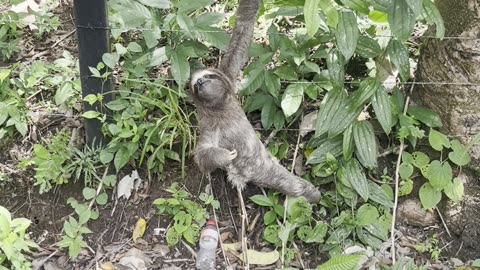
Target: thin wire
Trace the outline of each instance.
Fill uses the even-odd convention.
[[[129,31],[133,30],[138,31],[150,31],[173,32],[191,32],[214,33],[225,33],[225,30],[197,30],[175,29],[147,28],[138,27],[126,29],[126,28],[107,26],[81,25],[73,25],[79,28],[94,30],[122,30]],[[450,40],[480,40],[480,37],[456,36],[444,36],[443,39]],[[71,21],[70,20],[64,22],[56,24],[51,23],[37,22],[31,24],[35,25],[52,26],[58,27],[66,25],[64,24]],[[436,35],[424,35],[422,36],[412,36],[412,38],[437,39],[439,39]],[[292,33],[277,32],[275,33],[269,33],[269,35],[287,36]],[[385,38],[393,38],[396,36],[390,35],[377,35],[374,37]],[[27,24],[20,20],[11,20],[8,22],[12,22],[18,24]]]

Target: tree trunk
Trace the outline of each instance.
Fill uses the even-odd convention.
[[[417,87],[413,94],[414,101],[432,109],[440,115],[444,124],[443,131],[451,137],[456,138],[466,145],[480,130],[480,7],[479,0],[436,0],[435,2],[445,22],[446,34],[443,40],[430,39],[426,42],[420,58],[417,73],[417,83],[426,82],[421,87]],[[465,168],[459,176],[465,187],[465,196],[462,202],[456,205],[447,205],[444,214],[447,226],[457,239],[446,251],[453,256],[457,256],[463,259],[476,259],[480,253],[480,246],[478,242],[480,235],[480,185],[478,174],[480,170],[480,145],[475,145],[470,152],[473,159],[470,167],[478,173],[469,173]]]

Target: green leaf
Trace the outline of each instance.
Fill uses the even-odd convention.
[[[364,204],[358,209],[357,213],[356,218],[357,223],[361,226],[364,226],[369,225],[375,222],[376,222],[379,217],[379,213],[376,207],[370,204]]]
[[[409,115],[413,117],[415,119],[420,121],[430,127],[433,128],[442,126],[442,123],[439,115],[431,110],[424,108],[416,106],[410,106],[407,111]]]
[[[468,164],[471,160],[470,156],[467,150],[464,145],[457,140],[453,140],[452,142],[451,140],[451,147],[453,151],[449,153],[448,158],[454,163],[459,166],[464,166]]]
[[[369,193],[370,194],[369,198],[370,200],[378,203],[386,207],[391,208],[393,207],[393,203],[384,189],[383,189],[372,181],[368,181]]]
[[[99,194],[96,198],[96,203],[100,205],[104,205],[106,204],[108,200],[108,196],[107,193],[103,192]]]
[[[348,182],[357,193],[366,201],[368,200],[370,194],[369,190],[368,181],[366,178],[360,165],[356,159],[352,159],[344,163],[342,173],[339,174],[339,178],[344,177],[345,178],[343,182]]]
[[[200,235],[200,229],[197,224],[191,224],[189,228],[185,231],[183,232],[183,236],[187,242],[188,242],[193,245],[195,245],[197,242]]]
[[[274,223],[277,217],[276,213],[273,211],[271,210],[266,212],[263,218],[265,226],[266,225],[268,225]]]
[[[113,69],[118,62],[120,58],[120,55],[117,53],[104,53],[102,56],[102,60],[105,64],[106,65],[112,69]]]
[[[319,270],[341,270],[339,269],[346,270],[355,269],[355,268],[359,262],[363,255],[336,255],[325,263],[321,265],[316,269]]]
[[[405,180],[409,178],[413,173],[414,169],[412,165],[408,163],[402,163],[399,168],[399,174],[401,178],[401,179]]]
[[[354,145],[353,142],[353,128],[351,124],[345,131],[343,135],[343,154],[344,160],[349,161],[353,154]]]
[[[419,14],[420,10],[412,10],[407,3],[407,0],[392,0],[392,4],[390,4],[387,11],[388,15],[388,20],[391,30],[395,37],[401,41],[406,41],[410,36],[413,31],[415,24],[417,15]]]
[[[55,94],[55,103],[58,105],[60,105],[66,102],[70,97],[74,96],[75,92],[74,91],[71,83],[64,83],[60,88]]]
[[[273,202],[267,196],[263,195],[255,195],[248,198],[256,204],[262,206],[269,206],[269,207],[273,206]]]
[[[96,194],[96,190],[92,188],[86,187],[85,187],[82,192],[83,195],[86,200],[89,200],[95,197]]]
[[[358,90],[354,92],[354,93],[351,98],[352,101],[351,110],[353,109],[354,110],[363,105],[372,95],[381,90],[380,87],[380,83],[376,80],[372,78],[368,78],[360,83],[360,86]]]
[[[473,261],[472,264],[473,267],[480,267],[480,259],[477,259]]]
[[[17,121],[15,122],[15,126],[16,130],[23,136],[27,136],[26,135],[28,131],[28,126],[26,122],[24,121]]]
[[[368,14],[369,12],[369,4],[366,2],[362,0],[341,0],[342,3],[346,6],[351,9],[359,12],[364,14]]]
[[[304,9],[305,25],[306,23],[307,34],[311,37],[313,37],[317,31],[320,25],[320,17],[318,11],[319,0],[305,0]]]
[[[148,65],[149,67],[162,65],[162,64],[168,60],[168,58],[166,54],[166,48],[164,47],[159,47],[154,50],[151,55],[150,62]]]
[[[276,75],[270,71],[265,71],[264,80],[265,78],[265,84],[267,92],[271,94],[273,97],[277,97],[280,90],[281,85],[280,78]]]
[[[442,196],[441,191],[440,191],[436,189],[429,183],[424,183],[421,187],[419,191],[419,194],[420,200],[422,204],[425,209],[430,209],[436,207],[436,206],[440,201]]]
[[[87,119],[94,119],[100,116],[100,113],[95,111],[87,111],[82,114],[82,118],[83,117]]]
[[[200,38],[216,47],[221,50],[226,51],[228,47],[230,41],[230,37],[225,31],[221,29],[216,27],[206,26],[200,26],[202,27],[198,27],[198,34]]]
[[[381,47],[380,46],[377,41],[372,38],[363,35],[358,38],[357,45],[355,49],[355,52],[362,57],[367,58],[374,58],[379,55],[382,51]]]
[[[441,15],[434,2],[430,0],[423,0],[423,8],[425,16],[427,19],[427,21],[433,22],[436,26],[436,38],[438,38],[443,39],[443,38],[445,34],[445,29],[444,22]]]
[[[328,54],[326,59],[328,70],[328,71],[332,84],[338,88],[343,88],[343,86],[345,78],[345,72],[344,67],[345,63],[345,59],[342,53],[335,49],[332,49]]]
[[[142,52],[143,50],[141,46],[136,42],[130,42],[127,47],[128,50],[135,53]]]
[[[188,80],[190,76],[190,66],[188,62],[188,58],[187,57],[182,50],[182,48],[175,49],[167,48],[167,55],[169,56],[171,63],[171,72],[175,80],[181,89],[185,85]]]
[[[265,75],[264,76],[265,73],[263,69],[255,69],[251,71],[250,71],[246,77],[241,83],[240,91],[240,95],[245,96],[249,95],[256,91],[261,86],[264,81]]]
[[[331,138],[327,140],[312,152],[308,157],[306,164],[317,164],[325,162],[327,158],[327,153],[329,153],[335,156],[339,156],[341,154],[342,150],[343,138],[340,136],[336,136],[338,137]]]
[[[451,181],[444,189],[444,192],[447,196],[451,200],[456,203],[460,202],[464,194],[464,187],[462,181],[458,178],[454,178],[452,183]]]
[[[388,21],[388,15],[384,12],[377,10],[372,10],[368,15],[368,17],[372,22],[381,24],[389,22]]]
[[[331,0],[320,0],[319,3],[321,9],[327,18],[326,20],[326,24],[330,27],[334,28],[337,26],[338,22],[338,18],[339,16],[336,7],[338,6],[335,1]]]
[[[179,8],[177,12],[180,13],[188,13],[192,11],[197,10],[204,7],[211,5],[214,1],[212,0],[198,0],[194,1],[188,0],[182,0],[175,4]]]
[[[160,9],[167,9],[171,8],[171,2],[168,0],[137,0],[141,3],[147,6],[148,6]]]
[[[127,164],[130,158],[130,156],[128,153],[128,149],[125,147],[121,147],[117,152],[115,155],[114,161],[114,165],[116,169],[117,172]]]
[[[352,12],[347,11],[343,11],[339,13],[339,18],[337,28],[335,32],[336,42],[339,49],[342,53],[345,59],[348,60],[353,54],[356,48],[359,34],[357,20],[355,16]]]
[[[123,99],[119,99],[111,101],[104,105],[107,107],[107,108],[113,111],[119,111],[123,110],[129,106],[130,104],[131,103],[127,100]]]
[[[381,84],[372,98],[372,105],[375,112],[376,117],[383,129],[387,135],[391,132],[391,129],[394,124],[394,122],[390,100],[385,88]]]
[[[318,137],[328,132],[331,126],[333,128],[333,121],[338,120],[337,113],[339,110],[343,110],[347,111],[346,103],[349,101],[344,90],[339,88],[335,88],[330,90],[324,98],[321,103],[319,112],[318,112],[316,124],[315,137]],[[340,121],[344,121],[341,118]]]
[[[261,119],[262,125],[265,130],[271,128],[275,120],[275,116],[276,116],[278,111],[275,103],[272,97],[268,96],[267,95],[268,99],[263,105],[261,113]]]
[[[293,66],[282,66],[278,68],[273,72],[281,79],[286,80],[291,80],[296,81],[298,80],[298,76]]]
[[[221,13],[215,12],[205,12],[196,18],[196,25],[199,26],[210,26],[221,22],[225,17],[225,15]]]
[[[413,165],[420,169],[428,165],[430,161],[430,159],[427,155],[422,152],[415,152],[411,155],[413,158]],[[407,154],[406,159],[408,156]]]
[[[294,114],[299,108],[302,102],[303,98],[304,88],[303,84],[297,83],[293,83],[295,84],[290,84],[285,91],[281,103],[281,107],[286,117],[288,117]]]
[[[430,129],[429,136],[429,142],[432,147],[433,148],[438,151],[442,151],[443,147],[450,148],[450,143],[447,137],[441,133],[432,129]]]
[[[360,162],[365,167],[371,169],[375,168],[377,165],[377,147],[373,127],[370,122],[366,121],[358,121],[353,126],[353,135],[355,143],[356,154]]]
[[[407,81],[410,76],[410,67],[408,50],[404,44],[398,40],[392,39],[389,43],[386,49],[391,61],[395,67],[399,70],[400,76],[403,81]]]
[[[444,162],[443,165],[439,160],[435,160],[430,163],[430,164],[427,171],[427,177],[432,187],[438,190],[442,190],[445,187],[450,183],[452,182],[452,176],[453,178],[452,169],[448,162]]]

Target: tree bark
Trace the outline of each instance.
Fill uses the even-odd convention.
[[[432,109],[441,115],[445,132],[466,144],[480,131],[480,7],[479,0],[438,0],[435,1],[445,23],[446,32],[444,40],[428,39],[420,56],[416,82],[426,82],[422,86],[415,89],[413,97],[416,102]],[[474,159],[473,165],[479,169],[480,151],[480,146],[476,145],[471,152]]]

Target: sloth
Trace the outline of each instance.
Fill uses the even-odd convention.
[[[257,137],[253,128],[247,118],[236,96],[234,85],[229,77],[219,69],[205,69],[195,72],[192,76],[190,84],[194,103],[195,103],[199,119],[199,139],[194,154],[194,161],[203,173],[209,173],[218,168],[225,170],[228,175],[227,180],[238,188],[243,189],[247,183],[253,183],[259,186],[273,189],[294,197],[303,196],[311,203],[317,203],[320,199],[320,192],[309,182],[290,173],[287,169],[280,165],[276,159],[269,154],[262,143]]]

